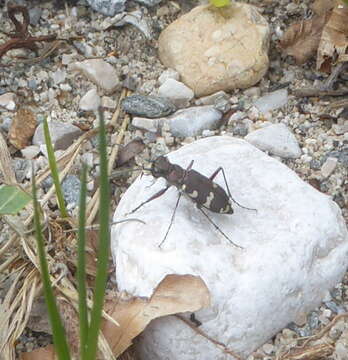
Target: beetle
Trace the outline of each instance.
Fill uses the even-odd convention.
[[[179,202],[182,195],[190,199],[204,215],[213,226],[231,243],[235,246],[241,248],[242,247],[234,243],[213,221],[203,209],[206,209],[214,213],[225,214],[233,214],[233,210],[231,200],[241,207],[250,210],[257,210],[242,206],[233,199],[228,186],[225,173],[222,167],[217,168],[209,178],[200,173],[192,168],[194,161],[192,160],[186,169],[176,164],[172,164],[166,156],[158,156],[152,163],[151,168],[143,170],[148,170],[154,178],[158,178],[163,177],[167,182],[167,186],[156,193],[132,210],[129,214],[132,214],[148,203],[163,195],[171,186],[175,186],[179,191],[179,195],[172,215],[170,224],[164,237],[158,247],[161,247],[167,236],[172,225]],[[213,181],[220,171],[222,172],[226,186],[227,192],[219,185]]]

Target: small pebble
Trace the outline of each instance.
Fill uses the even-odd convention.
[[[166,99],[160,97],[152,96],[145,96],[136,94],[126,97],[122,102],[122,107],[124,111],[134,115],[149,118],[157,118],[169,115],[173,113],[177,109],[171,102]]]
[[[279,108],[287,104],[288,100],[288,93],[287,89],[281,89],[279,90],[278,90],[263,96],[254,102],[254,105],[258,108],[261,113],[265,113]]]
[[[2,107],[6,109],[6,110],[13,111],[16,109],[16,94],[9,92],[1,95],[0,96],[0,108]]]
[[[193,99],[194,95],[193,91],[183,83],[173,79],[167,79],[160,87],[158,90],[158,94],[159,96],[167,99],[173,103],[176,107],[181,108],[185,107],[189,105],[191,99]]]
[[[79,105],[80,110],[87,111],[96,111],[100,105],[101,104],[101,100],[99,95],[98,94],[97,89],[93,88],[88,91],[80,100]]]
[[[160,84],[161,86],[166,80],[170,79],[173,79],[179,81],[180,77],[179,73],[176,70],[172,69],[167,69],[159,76],[158,81]]]
[[[334,171],[337,165],[338,161],[338,159],[333,157],[328,157],[321,167],[321,175],[325,178],[329,177]]]

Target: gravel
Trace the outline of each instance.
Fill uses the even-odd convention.
[[[32,106],[38,120],[50,114],[52,119],[71,126],[73,122],[92,127],[97,125],[94,114],[80,111],[79,100],[96,84],[107,98],[106,103],[115,105],[118,101],[120,84],[126,85],[142,96],[156,95],[160,84],[169,78],[180,81],[178,74],[163,67],[157,56],[157,39],[160,32],[177,17],[191,9],[198,2],[182,0],[174,2],[145,1],[153,8],[148,8],[130,0],[125,4],[128,11],[141,10],[144,17],[152,26],[153,40],[147,40],[137,28],[129,25],[106,31],[101,31],[105,16],[93,10],[86,1],[81,0],[64,8],[57,8],[54,2],[30,1],[32,26],[30,30],[34,37],[54,33],[60,38],[79,37],[73,42],[61,46],[50,56],[39,63],[27,64],[13,57],[4,56],[0,61],[16,65],[9,67],[0,67],[0,129],[5,136],[19,105],[23,107]],[[324,79],[325,75],[316,72],[313,62],[298,67],[290,57],[284,58],[276,47],[276,42],[283,30],[293,22],[303,20],[303,14],[308,12],[311,1],[305,0],[295,7],[291,0],[276,2],[252,0],[270,23],[272,35],[269,71],[257,85],[249,89],[235,91],[227,96],[231,109],[225,114],[226,120],[219,129],[204,131],[202,136],[218,134],[230,134],[243,138],[254,131],[264,128],[265,122],[285,125],[294,136],[302,154],[296,158],[284,159],[278,158],[305,180],[316,186],[337,201],[343,212],[345,219],[348,220],[348,136],[343,109],[331,109],[326,98],[296,98],[291,91],[297,88],[313,86],[315,81]],[[323,304],[315,310],[316,316],[308,317],[302,326],[296,324],[296,330],[284,329],[247,359],[274,359],[300,343],[298,339],[300,333],[316,334],[326,323],[348,309],[348,276],[331,293]],[[169,128],[165,126],[158,133],[151,133],[133,128],[126,130],[124,144],[140,136],[147,145],[146,150],[135,158],[136,164],[140,166],[149,159],[175,149],[200,137],[173,138]],[[347,351],[345,340],[348,330],[348,321],[343,317],[316,343],[323,344],[327,342],[333,345],[333,352],[327,359],[343,359]],[[114,71],[111,79],[101,79],[81,68],[84,73],[69,71],[75,64],[90,60],[85,57],[98,57],[108,69],[111,65]],[[17,351],[27,351],[45,343],[41,336],[27,330],[17,344]],[[29,163],[20,153],[13,154],[17,179],[25,185],[29,183],[28,175]],[[99,163],[96,149],[97,141],[91,140],[84,145],[81,151],[94,153],[89,182],[97,176]],[[5,12],[0,13],[0,27],[5,32],[13,31]],[[130,178],[115,187],[120,195],[137,175],[133,174]],[[42,155],[35,159],[37,171],[48,162]],[[14,49],[12,55],[32,57],[32,52]],[[111,119],[113,112],[112,105],[105,107],[106,122]],[[156,117],[167,116],[176,109],[169,105],[170,111],[155,113]],[[81,166],[81,160],[78,156],[74,170],[78,173]],[[330,171],[323,172],[323,166],[328,160],[331,166]],[[4,43],[8,38],[0,32],[0,43]],[[260,104],[269,106],[263,112],[259,111]],[[3,233],[9,230],[2,222],[0,226]],[[197,104],[197,99],[192,99],[190,106]],[[117,204],[113,198],[113,209]],[[285,83],[285,88],[278,88]]]

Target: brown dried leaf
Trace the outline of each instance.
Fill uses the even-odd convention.
[[[303,64],[311,57],[315,54],[318,48],[323,28],[326,23],[328,19],[329,13],[320,16],[316,16],[309,20],[302,21],[302,22],[291,25],[285,33],[280,41],[280,46],[284,51],[288,55],[293,56],[298,64]]]
[[[345,61],[340,58],[340,57],[345,55],[348,45],[348,24],[347,20],[348,16],[348,7],[338,0],[333,9],[330,17],[323,30],[318,50],[317,63],[317,69],[321,71],[331,72],[331,67],[339,62]]]
[[[8,138],[9,136],[9,141],[14,147],[18,149],[22,149],[28,145],[30,140],[34,134],[37,125],[37,121],[35,116],[31,110],[27,109],[19,109],[16,114],[14,118],[10,128]]]
[[[323,15],[331,11],[335,4],[334,5],[334,0],[315,0],[313,4],[311,5],[311,9],[313,10],[316,15]]]
[[[20,360],[54,360],[57,358],[56,357],[53,345],[49,345],[45,347],[37,349],[33,351],[25,353],[20,354]]]
[[[150,299],[133,298],[127,301],[123,301],[119,299],[108,303],[109,310],[108,313],[120,324],[119,328],[110,322],[105,322],[103,326],[103,333],[113,351],[114,355],[118,356],[122,353],[132,344],[132,340],[144,330],[151,320],[160,317],[188,311],[193,312],[210,305],[210,296],[209,291],[202,279],[191,275],[167,275],[156,288]]]
[[[133,158],[138,154],[144,150],[145,146],[143,142],[140,138],[136,138],[123,147],[120,148],[117,164],[119,166],[121,166],[126,163]]]
[[[11,184],[17,184],[15,173],[12,167],[11,162],[11,157],[6,142],[0,131],[0,172],[4,182],[10,185]]]

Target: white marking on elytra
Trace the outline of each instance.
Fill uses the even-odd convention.
[[[198,197],[198,193],[195,189],[192,193],[188,193],[187,195],[192,198],[197,198]]]
[[[227,204],[225,208],[220,210],[220,213],[229,213],[231,209],[231,208],[230,204]]]
[[[186,188],[186,185],[184,183],[181,187],[181,188],[184,192]]]
[[[207,197],[206,202],[202,205],[205,207],[209,209],[212,201],[214,198],[214,193],[212,192],[211,191]]]

